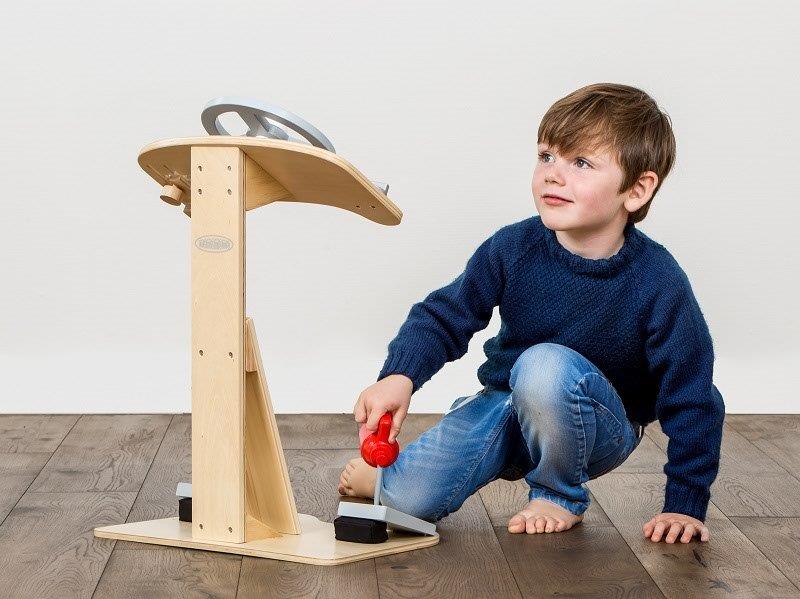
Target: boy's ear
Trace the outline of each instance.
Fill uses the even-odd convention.
[[[654,190],[658,183],[658,175],[652,171],[646,171],[641,174],[639,178],[631,187],[628,193],[628,197],[625,202],[625,208],[630,212],[634,212],[646,204],[651,199]]]

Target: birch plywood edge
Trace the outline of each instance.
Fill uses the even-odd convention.
[[[438,533],[431,536],[423,536],[391,530],[387,541],[375,544],[366,544],[336,540],[333,523],[322,522],[314,516],[299,514],[301,535],[282,535],[272,538],[265,538],[239,544],[222,541],[198,540],[191,536],[191,523],[178,521],[178,517],[94,528],[94,536],[101,538],[196,549],[325,566],[339,565],[423,548],[435,545],[441,540]]]
[[[161,185],[178,187],[185,197],[191,197],[191,146],[239,147],[245,153],[246,211],[277,201],[322,204],[347,210],[380,224],[397,226],[402,218],[402,211],[384,194],[350,163],[336,154],[307,144],[266,138],[237,136],[208,136],[204,137],[174,138],[156,141],[144,147],[138,157],[139,166]],[[169,195],[176,193],[174,187]]]

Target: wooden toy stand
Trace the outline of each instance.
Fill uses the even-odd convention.
[[[265,138],[222,136],[162,140],[146,147],[140,152],[139,165],[163,187],[162,199],[175,205],[185,204],[184,212],[191,217],[192,365],[192,522],[181,522],[177,517],[94,528],[96,537],[207,550],[323,565],[341,564],[436,545],[439,535],[423,536],[391,531],[387,543],[364,544],[335,540],[333,524],[297,512],[252,319],[245,317],[245,211],[278,201],[324,204],[349,210],[380,224],[397,225],[403,214],[375,185],[339,156],[327,150],[295,142]]]

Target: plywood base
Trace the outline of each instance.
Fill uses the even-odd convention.
[[[179,521],[177,517],[94,528],[95,537],[205,550],[319,565],[336,565],[398,553],[435,545],[439,542],[439,535],[424,536],[390,530],[388,542],[373,544],[365,544],[335,540],[334,524],[323,522],[311,515],[299,514],[301,535],[285,534],[243,543],[234,543],[192,539],[192,523]]]

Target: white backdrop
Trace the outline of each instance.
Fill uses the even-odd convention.
[[[16,3],[0,21],[3,139],[0,162],[3,191],[0,314],[0,412],[169,412],[190,410],[189,218],[158,199],[159,188],[136,164],[139,149],[157,139],[205,134],[198,118],[205,102],[220,95],[249,96],[288,108],[323,130],[341,155],[370,178],[391,183],[389,196],[405,213],[399,227],[385,227],[328,206],[276,204],[248,213],[247,312],[256,324],[276,412],[349,412],[361,390],[375,381],[390,342],[414,302],[457,276],[480,241],[501,226],[535,214],[530,188],[539,120],[553,101],[586,84],[608,80],[642,87],[671,115],[678,143],[678,161],[639,228],[668,248],[686,270],[710,327],[717,354],[715,377],[729,412],[796,412],[799,353],[797,217],[798,62],[797,3],[674,2],[656,7],[633,2],[338,2],[152,2]],[[481,345],[499,330],[497,310],[487,329],[476,334],[464,359],[448,364],[412,398],[411,412],[437,412],[480,387],[475,372],[484,359]]]

